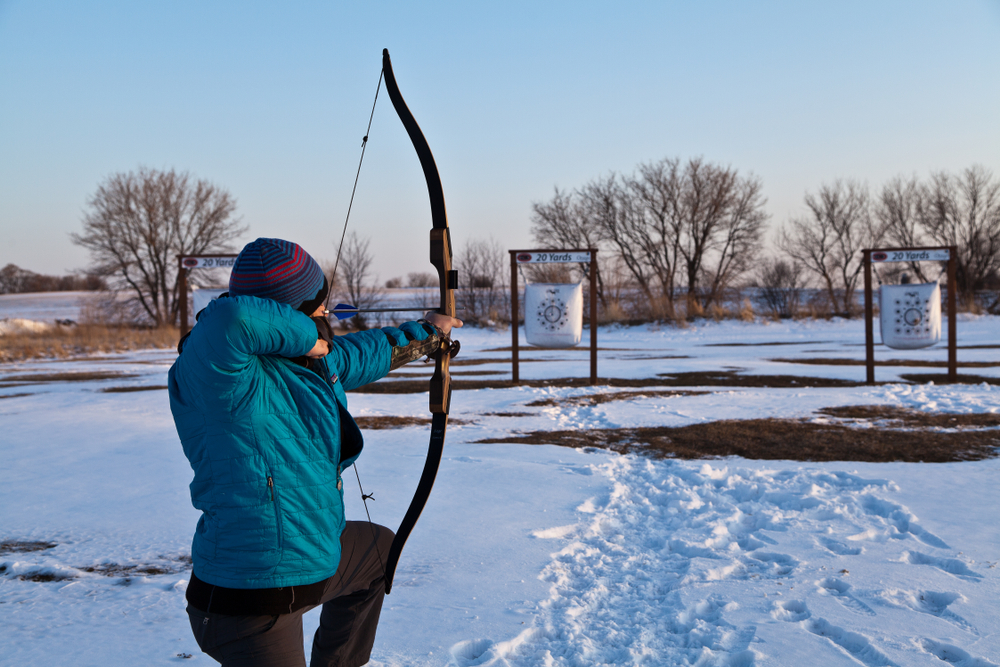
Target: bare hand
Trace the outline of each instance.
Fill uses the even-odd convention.
[[[434,311],[428,311],[424,316],[424,320],[437,327],[447,336],[453,328],[459,328],[463,326],[462,320],[438,313]]]

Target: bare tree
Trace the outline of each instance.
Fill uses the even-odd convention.
[[[974,301],[976,291],[984,288],[991,276],[1000,270],[1000,181],[988,170],[980,166],[974,166],[955,176],[942,172],[932,175],[924,193],[924,207],[921,223],[928,237],[934,244],[957,245],[956,272],[956,287],[966,305],[971,306]]]
[[[458,306],[464,320],[471,323],[492,325],[504,320],[509,307],[505,270],[507,253],[499,242],[492,238],[488,240],[474,240],[466,243],[462,250],[456,257],[455,266],[463,283],[458,294]]]
[[[533,223],[536,239],[546,242],[602,244],[631,275],[635,285],[645,297],[651,316],[674,318],[676,289],[686,285],[689,316],[722,299],[723,291],[748,270],[759,247],[766,219],[760,179],[740,176],[736,170],[709,164],[698,158],[682,163],[678,158],[640,165],[635,175],[623,177],[614,174],[594,180],[570,194],[558,191],[549,203],[534,205]],[[608,306],[602,285],[602,304]]]
[[[861,249],[874,247],[880,240],[883,233],[870,216],[870,202],[866,187],[855,182],[838,180],[832,185],[822,185],[816,195],[806,193],[805,203],[809,211],[808,215],[793,219],[782,229],[778,244],[781,250],[803,265],[804,269],[816,275],[826,291],[833,312],[849,317],[854,310],[854,295],[860,273],[863,267]]]
[[[926,201],[923,188],[916,177],[904,178],[896,177],[883,186],[878,198],[873,207],[873,214],[878,228],[882,230],[886,242],[894,246],[903,247],[919,247],[929,242],[922,225],[926,217],[925,209]],[[921,282],[927,282],[928,278],[919,262],[909,262],[909,268]]]
[[[143,315],[155,325],[176,324],[179,312],[179,299],[188,295],[179,295],[177,255],[222,253],[232,251],[230,243],[247,231],[233,215],[237,204],[228,192],[205,180],[194,180],[186,173],[152,170],[143,167],[136,172],[113,174],[104,181],[90,200],[83,221],[83,234],[71,234],[72,242],[90,250],[93,272],[107,278],[112,289],[128,293]]]
[[[372,275],[373,256],[370,250],[370,239],[362,239],[353,231],[347,236],[340,253],[339,274],[335,276],[336,282],[330,281],[336,291],[348,304],[360,309],[376,308],[381,304],[383,293],[375,284],[377,278]],[[369,319],[365,313],[358,313],[348,320],[360,331],[369,328]]]
[[[535,241],[540,247],[558,249],[579,249],[600,248],[602,239],[602,229],[585,208],[578,193],[568,193],[555,188],[553,199],[545,203],[533,203],[532,208],[532,233]],[[585,282],[589,280],[591,268],[589,264],[580,264],[576,266]],[[602,273],[598,271],[597,278],[599,299],[605,304]],[[541,267],[532,267],[536,272]]]
[[[802,280],[802,268],[798,263],[772,257],[765,260],[759,267],[757,281],[759,285],[759,300],[774,318],[789,318],[794,317],[798,309],[803,285]]]
[[[699,159],[692,159],[685,167],[678,194],[677,225],[682,232],[679,249],[687,280],[688,305],[695,304],[702,309],[720,301],[724,290],[749,270],[760,247],[764,228],[767,221],[761,181],[754,177],[740,177],[735,169],[706,164]]]

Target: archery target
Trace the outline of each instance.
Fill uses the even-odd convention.
[[[532,345],[549,348],[566,348],[579,344],[582,336],[583,306],[582,284],[551,284],[538,283],[527,285],[525,289],[525,327],[527,342]]]
[[[941,302],[940,287],[937,282],[920,284],[898,285],[884,285],[879,288],[880,318],[880,327],[883,344],[895,349],[915,349],[932,346],[941,340]]]

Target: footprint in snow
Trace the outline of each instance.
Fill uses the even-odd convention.
[[[822,618],[812,618],[801,622],[804,628],[815,635],[826,638],[857,661],[869,667],[900,667],[891,660],[874,646],[867,637],[834,625]]]
[[[842,580],[834,578],[828,578],[817,582],[820,594],[834,597],[843,605],[847,608],[855,612],[871,616],[877,615],[869,606],[850,593],[851,586]]]
[[[805,620],[812,616],[805,601],[799,600],[776,601],[770,615],[777,620],[792,622],[797,622]]]
[[[959,593],[951,592],[917,591],[890,589],[880,593],[880,597],[890,604],[899,607],[934,616],[951,623],[972,634],[979,635],[979,633],[968,621],[949,609],[950,605],[957,601],[965,601],[965,597]]]
[[[865,550],[861,547],[852,547],[831,538],[819,537],[818,542],[821,546],[834,554],[843,556],[852,555],[860,555]]]
[[[968,580],[981,580],[983,576],[973,571],[963,562],[957,559],[938,557],[933,556],[919,552],[908,551],[903,553],[902,562],[920,565],[929,565],[957,577]]]
[[[861,505],[868,514],[882,518],[898,532],[891,537],[902,539],[909,535],[930,546],[938,548],[950,548],[944,541],[918,524],[916,517],[903,506],[871,495],[867,495],[862,498]]]
[[[930,639],[925,638],[915,641],[921,649],[943,661],[961,667],[1000,667],[997,663],[981,658],[973,656],[959,647]]]
[[[471,639],[454,644],[449,651],[451,656],[448,667],[510,667],[509,662],[500,654],[495,643],[488,639]]]

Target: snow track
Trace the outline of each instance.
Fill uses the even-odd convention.
[[[623,665],[743,666],[784,663],[780,648],[758,635],[760,624],[794,623],[819,664],[839,664],[837,656],[868,667],[911,664],[914,647],[947,661],[973,665],[993,664],[930,637],[914,637],[907,646],[870,632],[878,617],[890,609],[943,620],[974,642],[978,629],[947,607],[965,599],[960,592],[907,591],[896,588],[855,589],[849,568],[839,566],[866,551],[878,549],[880,557],[913,567],[929,566],[971,584],[983,576],[955,557],[927,555],[915,547],[949,550],[944,540],[922,527],[911,512],[888,497],[899,489],[892,481],[845,472],[806,468],[775,470],[738,467],[735,462],[705,464],[622,457],[593,468],[610,483],[607,496],[590,499],[579,507],[580,523],[535,532],[535,537],[566,541],[540,576],[551,585],[548,599],[542,602],[535,625],[510,642],[470,641],[452,647],[450,664],[459,667],[477,665],[533,667]],[[919,574],[897,569],[899,584]],[[802,560],[802,544],[813,544],[808,561]],[[824,609],[821,617],[809,605]]]

